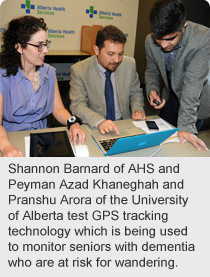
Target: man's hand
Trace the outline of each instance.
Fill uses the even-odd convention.
[[[156,93],[158,92],[152,91],[149,95],[150,101],[150,105],[154,107],[156,109],[161,109],[165,104],[165,99],[163,99],[162,103],[159,105],[155,104],[153,101],[153,100],[157,100],[157,101],[161,102],[161,100],[158,94]]]
[[[134,112],[131,117],[132,117],[133,120],[145,120],[146,116],[145,116],[144,112],[143,112],[139,110],[138,110]]]
[[[119,131],[117,127],[113,121],[109,120],[105,120],[101,121],[98,125],[98,128],[102,135],[103,134],[108,133],[114,131],[117,133],[115,134],[119,134]]]
[[[86,134],[81,127],[79,123],[76,123],[72,125],[71,126],[69,130],[69,136],[71,141],[72,139],[75,146],[77,143],[77,135],[79,139],[79,144],[84,144],[86,138]]]
[[[191,133],[182,131],[178,131],[178,137],[181,143],[183,144],[185,139],[186,140],[190,142],[190,143],[194,145],[197,150],[200,150],[199,144],[204,150],[209,150],[206,146],[204,142],[195,135]]]

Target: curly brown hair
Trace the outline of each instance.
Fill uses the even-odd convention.
[[[6,76],[16,75],[19,66],[22,69],[21,61],[19,52],[16,50],[15,46],[18,42],[22,48],[26,48],[28,42],[31,38],[32,35],[38,31],[43,30],[47,31],[46,23],[45,23],[43,18],[38,18],[31,16],[24,16],[19,18],[14,19],[9,22],[8,27],[2,34],[2,39],[3,43],[1,46],[2,51],[1,52],[0,67],[7,70]]]

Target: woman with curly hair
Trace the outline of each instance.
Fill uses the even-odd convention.
[[[51,42],[47,40],[47,28],[43,18],[36,18],[32,16],[24,16],[13,20],[9,23],[8,27],[3,33],[3,40],[0,63],[0,150],[3,156],[23,156],[22,152],[10,143],[6,132],[46,128],[47,126],[47,115],[52,113],[57,120],[65,126],[71,115],[64,107],[61,99],[54,67],[44,63],[45,57]],[[79,138],[79,143],[84,143],[86,135],[80,126],[76,118],[76,122],[69,124],[69,135],[76,145],[77,135]]]

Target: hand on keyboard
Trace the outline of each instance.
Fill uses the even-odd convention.
[[[117,135],[118,133],[119,135],[119,131],[117,127],[113,121],[109,120],[104,120],[100,122],[98,126],[98,128],[101,133],[102,134],[103,134],[115,131]]]

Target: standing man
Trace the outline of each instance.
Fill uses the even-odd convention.
[[[189,141],[199,150],[199,145],[208,150],[203,141],[196,136],[201,126],[204,118],[210,117],[210,29],[198,24],[191,22],[186,22],[186,11],[184,3],[180,0],[158,0],[151,9],[149,18],[151,27],[153,33],[148,35],[146,39],[145,45],[147,61],[147,66],[145,74],[146,88],[146,93],[151,105],[156,109],[160,109],[160,116],[171,124],[180,128],[178,136],[182,144],[185,140]],[[164,89],[160,93],[160,77],[162,77],[164,85]],[[154,100],[161,102],[163,98],[162,103],[154,103]]]
[[[143,91],[140,87],[140,83],[136,69],[135,61],[132,57],[123,56],[124,50],[124,45],[126,42],[126,38],[122,31],[115,26],[109,25],[99,30],[96,39],[96,44],[94,47],[95,55],[89,58],[77,63],[71,67],[70,98],[71,102],[70,109],[76,116],[80,117],[83,123],[87,123],[92,128],[97,127],[103,135],[112,131],[119,133],[118,129],[114,122],[116,120],[127,119],[132,117],[133,120],[145,120]]]

